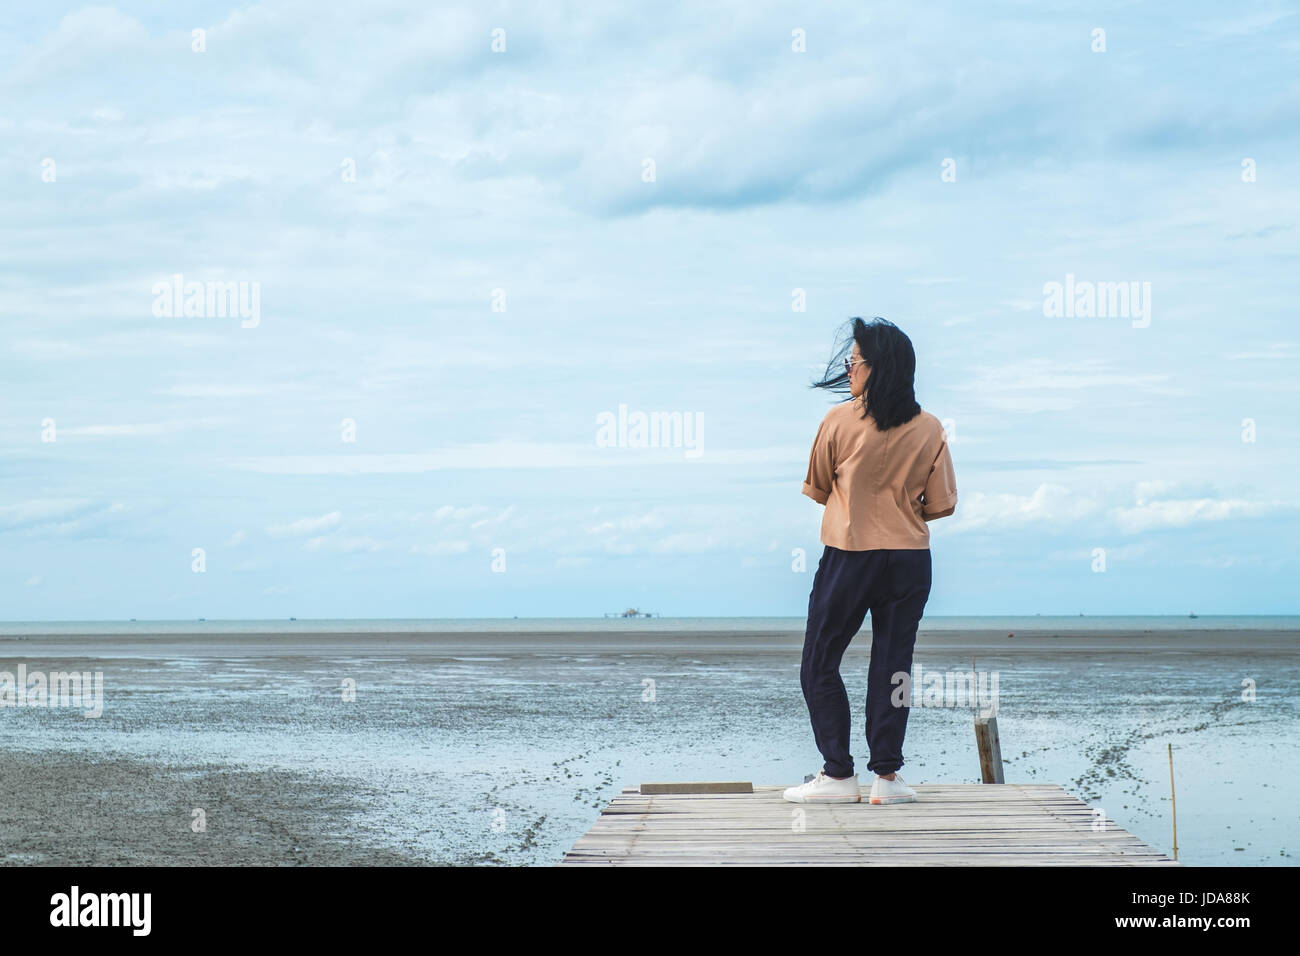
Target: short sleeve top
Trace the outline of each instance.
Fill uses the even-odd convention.
[[[927,521],[954,513],[957,500],[955,474],[943,426],[935,416],[923,410],[907,422],[885,431],[878,430],[873,416],[862,417],[862,402],[857,398],[830,408],[820,425],[811,450],[808,470],[801,492],[825,506],[821,526],[821,542],[841,550],[856,551],[879,549],[924,549],[930,547]]]

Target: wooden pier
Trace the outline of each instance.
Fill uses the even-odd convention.
[[[867,803],[870,787],[862,787],[862,803],[817,805],[791,803],[782,798],[783,785],[754,786],[750,792],[642,793],[639,787],[624,788],[558,865],[684,866],[727,865],[758,866],[834,865],[841,866],[1175,866],[1181,865],[1108,820],[1099,824],[1092,808],[1056,784],[916,784],[917,802],[883,806]],[[695,785],[727,788],[738,789],[735,785]],[[660,784],[646,789],[671,789]]]

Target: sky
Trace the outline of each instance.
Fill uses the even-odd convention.
[[[930,524],[935,574],[927,614],[1298,614],[1300,293],[1300,12],[1286,4],[986,3],[368,3],[363,4],[138,2],[109,5],[5,4],[0,19],[0,612],[3,620],[584,616],[637,608],[666,615],[804,615],[819,555],[821,507],[800,492],[816,427],[840,396],[812,388],[847,318],[884,316],[902,327],[916,347],[918,401],[946,424],[960,495],[955,515]],[[617,422],[674,414],[690,429],[647,448]]]

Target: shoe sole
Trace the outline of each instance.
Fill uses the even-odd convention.
[[[788,797],[783,798],[790,802],[805,803],[858,803],[862,802],[862,798],[860,794],[856,796],[843,795],[839,796],[807,797],[795,800]]]
[[[912,796],[878,797],[874,797],[870,798],[870,803],[874,805],[886,805],[912,802],[916,802],[916,798],[913,794]]]

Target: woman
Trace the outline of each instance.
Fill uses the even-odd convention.
[[[824,378],[812,386],[843,392],[846,381],[853,400],[836,405],[825,415],[814,441],[802,492],[824,506],[820,538],[825,547],[815,575],[809,605],[800,680],[824,766],[812,780],[784,791],[784,799],[802,803],[861,802],[861,794],[851,752],[849,703],[839,667],[843,654],[870,610],[872,631],[865,727],[870,754],[868,769],[876,774],[870,793],[871,804],[914,802],[917,796],[897,772],[903,763],[902,746],[910,707],[894,675],[910,674],[916,633],[931,586],[928,521],[954,514],[957,498],[954,472],[943,427],[935,416],[921,409],[914,396],[915,355],[909,337],[887,320],[853,318]]]

